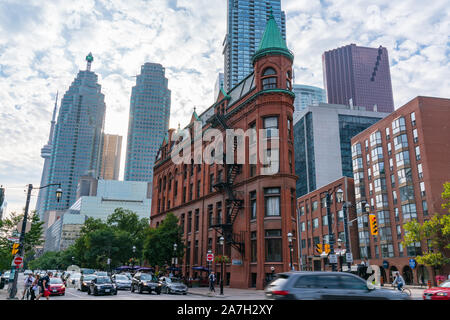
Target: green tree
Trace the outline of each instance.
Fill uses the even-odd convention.
[[[144,247],[143,258],[145,259],[153,266],[157,265],[161,267],[171,263],[171,260],[174,255],[174,250],[173,245],[177,243],[177,249],[176,256],[180,259],[183,255],[184,249],[184,245],[181,238],[181,226],[178,225],[178,218],[172,213],[168,213],[166,217],[160,225],[156,228],[152,228],[148,229],[144,242]]]
[[[427,241],[427,248],[422,254],[416,257],[417,262],[432,267],[433,273],[433,281],[434,281],[435,271],[450,263],[450,258],[447,256],[450,248],[450,215],[446,214],[434,214],[431,219],[425,221],[421,224],[416,220],[412,220],[404,225],[405,234],[404,241],[402,241],[403,246],[408,246],[416,242]],[[441,195],[445,203],[441,206],[445,209],[450,209],[450,183],[446,182],[444,185],[444,191]]]

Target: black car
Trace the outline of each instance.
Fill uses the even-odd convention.
[[[408,295],[395,290],[377,288],[373,285],[357,275],[345,272],[295,271],[297,272],[288,272],[277,274],[275,279],[265,288],[266,299],[287,300],[407,300],[411,298]]]
[[[92,280],[89,287],[88,294],[98,295],[103,294],[117,295],[117,288],[115,284],[113,282],[110,277],[96,277],[96,278]]]
[[[96,279],[97,277],[97,275],[89,274],[87,275],[83,275],[81,276],[79,281],[79,285],[78,289],[82,291],[83,292],[88,291],[92,280]]]
[[[153,290],[157,294],[159,295],[161,293],[162,285],[158,280],[156,276],[152,274],[139,272],[134,275],[134,276],[132,280],[131,288],[131,292],[139,291],[137,292],[142,293],[147,290],[150,294]]]
[[[116,285],[118,290],[130,290],[131,288],[131,286],[132,280],[125,275],[121,274],[116,274],[112,276],[113,283],[114,282]]]

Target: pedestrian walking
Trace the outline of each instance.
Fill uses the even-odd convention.
[[[27,295],[27,301],[28,299],[29,291],[28,291],[29,289],[32,285],[34,281],[33,275],[31,273],[25,278],[24,283],[24,289],[23,294],[21,300],[24,300],[25,296],[26,293]]]
[[[216,280],[215,273],[213,272],[211,272],[209,276],[209,290],[210,292],[214,291],[215,292],[214,284]]]
[[[31,288],[31,295],[30,300],[35,300],[36,298],[39,294],[39,279],[40,277],[37,273],[36,275]]]
[[[52,273],[50,272],[38,280],[40,281],[39,282],[40,291],[39,295],[36,300],[39,300],[43,295],[48,301],[50,293],[48,289],[49,287],[50,278],[52,275]]]

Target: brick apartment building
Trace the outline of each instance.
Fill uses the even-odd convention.
[[[441,207],[442,199],[443,183],[450,180],[450,99],[418,96],[409,102],[351,139],[355,194],[358,219],[358,229],[360,256],[369,260],[371,265],[378,265],[385,281],[392,281],[392,271],[401,271],[407,283],[420,283],[423,277],[425,281],[432,278],[432,269],[419,265],[412,269],[408,261],[426,250],[427,242],[423,242],[404,248],[401,243],[404,237],[403,224],[413,219],[417,219],[419,223],[431,218],[434,213],[448,213]],[[363,208],[365,202],[370,205],[370,213],[377,213],[379,236],[370,235],[368,220]],[[448,266],[441,271],[447,275],[450,271]]]
[[[345,243],[344,214],[343,202],[347,202],[346,212],[347,222],[356,219],[356,215],[353,178],[343,177],[317,189],[297,199],[297,205],[299,209],[299,253],[301,250],[302,262],[302,270],[317,271],[331,270],[331,266],[328,263],[328,259],[320,254],[322,253],[316,250],[316,245],[321,244],[323,249],[328,240],[329,231],[326,204],[326,193],[330,193],[330,208],[332,225],[332,231],[335,241],[334,249],[338,256],[338,270],[342,270],[342,266],[348,266],[344,256],[350,246],[354,261],[359,258],[359,249],[357,229],[355,221],[348,225],[349,246]],[[337,199],[336,193],[339,189],[343,191],[343,201],[339,202]]]
[[[199,116],[194,110],[190,124],[186,128],[193,134],[196,121],[201,121],[202,136],[214,127],[224,133],[226,129],[257,129],[266,129],[264,139],[257,139],[267,141],[271,155],[279,154],[279,170],[274,174],[269,174],[258,155],[261,147],[256,141],[256,136],[250,134],[245,139],[245,164],[216,164],[195,163],[193,156],[190,163],[175,164],[170,155],[172,149],[179,145],[171,140],[179,131],[170,129],[161,147],[154,166],[153,194],[150,226],[155,227],[163,220],[167,213],[172,212],[178,217],[183,228],[183,237],[186,248],[182,264],[182,273],[187,277],[200,273],[192,267],[207,267],[206,254],[210,248],[216,256],[222,254],[223,249],[218,240],[222,235],[225,239],[224,253],[231,258],[224,271],[224,284],[237,288],[253,287],[263,289],[266,277],[270,275],[274,266],[275,273],[289,270],[290,256],[287,234],[292,231],[296,248],[295,200],[295,181],[293,129],[294,95],[292,91],[292,71],[293,55],[288,49],[272,16],[269,20],[259,48],[253,57],[254,71],[228,92],[221,90],[214,104]],[[213,263],[212,268],[220,278],[220,264]],[[192,151],[197,137],[188,141]],[[209,143],[202,142],[203,150],[207,150]],[[275,148],[273,142],[278,137],[279,147]],[[249,164],[257,159],[257,164]],[[213,156],[215,149],[210,151]],[[293,260],[298,261],[296,255]]]

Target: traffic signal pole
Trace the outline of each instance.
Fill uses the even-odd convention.
[[[24,252],[24,241],[25,235],[28,216],[29,205],[31,196],[31,192],[33,188],[33,184],[29,184],[28,186],[26,203],[25,208],[24,215],[22,223],[22,227],[19,240],[19,247],[18,256],[22,256]],[[9,289],[8,288],[10,294],[8,299],[18,299],[16,298],[17,290],[17,285],[18,277],[19,265],[15,265],[14,279],[12,285]]]

